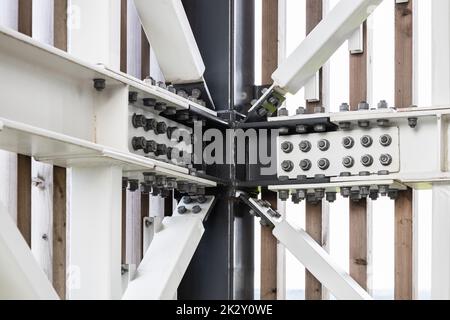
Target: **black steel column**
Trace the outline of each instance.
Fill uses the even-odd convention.
[[[206,66],[205,78],[218,111],[227,114],[229,119],[235,119],[234,111],[245,111],[252,99],[254,80],[254,0],[182,0]],[[234,200],[234,188],[231,184],[217,191],[219,199],[205,226],[206,232],[179,288],[178,298],[191,300],[210,299],[253,299],[253,252],[253,219],[248,216],[247,209]],[[245,171],[234,165],[223,165],[220,169],[208,168],[223,178],[232,181],[236,180],[237,176],[245,177]]]

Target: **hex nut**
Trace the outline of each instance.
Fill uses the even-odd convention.
[[[344,138],[343,139],[342,143],[344,147],[344,148],[349,149],[353,148],[355,144],[355,142],[353,138],[351,137],[346,137]]]
[[[362,155],[361,161],[362,165],[366,167],[369,167],[373,165],[374,160],[372,156],[370,155],[364,155],[363,157]]]
[[[318,161],[318,167],[322,170],[327,170],[330,166],[330,161],[328,159],[324,158]]]
[[[202,210],[203,209],[199,206],[197,205],[192,208],[192,212],[195,214],[199,214]]]
[[[346,112],[350,111],[350,107],[348,103],[342,103],[340,106],[340,112]]]
[[[366,111],[370,109],[370,107],[368,103],[364,101],[363,101],[359,103],[358,106],[358,110],[362,111]]]
[[[281,146],[282,151],[287,154],[292,152],[294,148],[294,145],[290,142],[283,142]]]
[[[391,155],[388,154],[384,154],[380,156],[380,162],[383,166],[387,166],[391,165],[393,160]]]
[[[392,143],[392,137],[390,135],[386,134],[380,137],[380,144],[385,147],[387,147],[391,145]]]
[[[282,170],[286,172],[290,172],[294,169],[294,165],[292,161],[286,160],[287,161],[283,161],[281,165]]]
[[[349,156],[348,156],[344,158],[342,162],[344,167],[347,168],[352,168],[354,166],[355,162],[353,157]]]
[[[328,140],[324,139],[323,139],[318,142],[318,146],[319,150],[324,151],[325,151],[329,150],[330,146],[330,142]]]
[[[312,162],[310,160],[306,159],[305,159],[300,162],[300,168],[304,171],[309,171],[312,167]]]
[[[143,101],[143,105],[146,107],[154,107],[156,104],[156,99],[152,98],[144,98]]]
[[[305,140],[303,141],[299,144],[299,146],[301,151],[305,153],[309,152],[311,150],[312,146],[310,142]]]
[[[178,213],[182,215],[186,213],[187,212],[187,208],[183,206],[180,206],[178,209]]]
[[[373,142],[373,140],[371,136],[367,135],[366,135],[361,138],[361,145],[366,148],[368,148],[372,146]]]

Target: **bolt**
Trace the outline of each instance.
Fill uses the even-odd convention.
[[[154,223],[149,219],[145,219],[145,227],[148,228]]]
[[[389,186],[387,185],[380,185],[379,188],[379,192],[382,196],[386,196],[388,194],[389,190]]]
[[[42,238],[44,241],[48,241],[48,235],[47,234],[43,234],[42,237]]]
[[[320,200],[315,197],[315,194],[307,194],[307,196],[306,201],[311,204],[313,205],[317,205],[318,204]]]
[[[372,188],[370,188],[370,192],[369,197],[371,200],[376,201],[379,197],[378,188],[374,187]]]
[[[341,196],[345,198],[346,198],[350,197],[351,193],[351,188],[347,187],[342,187],[341,190]]]
[[[155,126],[154,131],[156,135],[165,134],[167,133],[167,124],[164,122],[159,122],[156,124],[156,128]]]
[[[138,92],[130,91],[129,94],[129,103],[136,103],[138,100]]]
[[[142,174],[144,175],[144,182],[148,184],[153,184],[156,180],[156,175],[153,173],[146,173]]]
[[[300,162],[300,168],[304,171],[309,171],[312,167],[312,162],[310,160],[306,159],[305,159]]]
[[[383,166],[387,166],[391,165],[393,160],[391,155],[388,154],[384,154],[380,156],[380,162]]]
[[[178,90],[177,92],[177,96],[178,95],[186,99],[189,97],[189,96],[185,90]]]
[[[377,123],[379,127],[388,127],[390,122],[388,119],[380,119],[376,121],[378,122]]]
[[[291,199],[294,204],[299,204],[301,201],[299,197],[297,192],[293,193],[292,192]]]
[[[94,84],[94,88],[98,91],[100,92],[103,91],[106,87],[106,80],[104,79],[95,79],[93,80]]]
[[[350,199],[354,202],[359,202],[362,198],[361,194],[360,189],[359,187],[353,187],[355,188],[351,188],[350,197]]]
[[[325,196],[325,189],[315,189],[314,191],[314,195],[318,200],[322,200]]]
[[[330,142],[328,140],[324,139],[323,139],[318,142],[318,146],[319,150],[324,151],[325,151],[329,150],[330,146]]]
[[[344,158],[342,164],[343,162],[344,167],[348,168],[352,168],[353,167],[355,162],[353,158],[354,157],[348,156]]]
[[[305,140],[303,141],[299,144],[299,146],[301,151],[305,153],[309,152],[311,150],[312,146],[310,142]]]
[[[350,177],[351,176],[351,172],[341,172],[340,175],[340,177]]]
[[[327,170],[330,166],[330,161],[328,159],[324,158],[318,161],[318,167],[322,170]]]
[[[146,148],[147,141],[146,140],[144,137],[133,137],[132,142],[132,146],[134,151],[142,150]]]
[[[346,112],[350,111],[350,107],[348,103],[342,103],[340,106],[340,112]]]
[[[381,136],[380,140],[380,144],[385,147],[387,147],[391,145],[392,143],[392,137],[390,135],[384,134],[386,135]]]
[[[289,116],[289,111],[285,108],[281,108],[280,110],[279,108],[278,115],[278,116],[282,117],[285,116],[285,117]]]
[[[379,170],[377,174],[381,176],[385,175],[389,175],[391,173],[387,170]]]
[[[167,104],[164,102],[157,102],[155,106],[154,107],[155,111],[162,112],[164,112],[167,108]]]
[[[178,213],[182,215],[186,213],[187,212],[187,208],[183,206],[180,206],[178,209]]]
[[[177,111],[178,110],[174,107],[167,107],[165,111],[164,110],[164,115],[167,116],[172,116],[176,115]]]
[[[294,148],[293,144],[290,142],[283,142],[281,146],[282,151],[287,154],[292,152]]]
[[[361,111],[366,111],[370,109],[370,107],[368,103],[364,101],[363,101],[359,103],[358,106],[358,110]]]
[[[128,188],[130,192],[134,192],[138,190],[139,188],[139,180],[138,180],[132,179],[134,180],[129,180],[129,188]]]
[[[154,107],[156,104],[156,99],[152,98],[144,98],[143,101],[143,105],[146,107]]]
[[[173,85],[169,85],[168,87],[167,85],[167,90],[172,93],[175,94],[176,94],[177,90],[176,89]]]
[[[166,145],[164,144],[158,144],[157,147],[155,154],[157,157],[165,155],[167,155],[167,151],[168,149]]]
[[[316,114],[325,113],[325,108],[321,106],[317,106],[315,107],[314,108],[314,114]]]
[[[204,196],[200,196],[197,198],[197,202],[201,204],[203,204],[207,202],[207,198]]]
[[[361,186],[360,189],[360,193],[362,198],[367,198],[369,196],[370,192],[370,187],[368,186]]]
[[[167,178],[164,176],[156,176],[156,185],[159,187],[165,187],[167,184]]]
[[[296,128],[296,133],[300,134],[304,134],[307,133],[308,129],[307,126],[303,125],[297,125]]]
[[[197,205],[192,208],[192,212],[195,214],[199,214],[202,210],[203,209],[199,206]]]
[[[306,109],[303,107],[299,107],[296,111],[296,115],[304,115],[306,113]]]
[[[122,179],[122,190],[126,190],[128,186],[128,178],[124,177]]]
[[[145,116],[141,115],[133,114],[132,119],[132,124],[135,129],[142,128],[144,128],[144,130],[148,131],[147,128],[147,119]]]
[[[278,129],[279,134],[281,135],[285,135],[289,134],[289,130],[290,131],[288,127],[282,127]]]
[[[381,100],[378,104],[378,109],[386,109],[388,108],[388,104],[386,100]]]
[[[388,193],[389,198],[392,200],[397,200],[399,194],[398,190],[390,189]]]
[[[371,175],[372,174],[368,171],[361,171],[360,173],[359,171],[359,176],[362,177],[366,177]]]
[[[188,186],[187,182],[181,181],[182,182],[177,182],[177,190],[181,193],[186,193],[187,191]]]
[[[200,99],[201,95],[202,95],[202,91],[200,89],[196,88],[192,90],[191,95],[193,97],[196,99]]]
[[[281,165],[282,170],[286,172],[290,172],[294,169],[294,165],[292,161],[291,161],[285,160],[287,161],[283,161]]]
[[[349,122],[340,122],[339,124],[339,128],[342,130],[347,130],[351,129],[351,123]]]
[[[264,108],[262,107],[257,110],[257,114],[261,117],[264,117],[268,115],[268,111]]]
[[[336,192],[327,192],[326,195],[326,199],[329,203],[333,203],[337,200],[337,196]]]
[[[167,178],[166,181],[166,187],[171,190],[176,189],[177,185],[176,178]]]
[[[185,121],[189,120],[189,111],[187,110],[179,110],[181,111],[177,111],[176,118],[179,121]]]
[[[411,126],[409,127],[413,129],[417,127],[418,122],[418,118],[414,117],[410,117],[412,118],[408,118],[408,125]]]
[[[373,145],[373,140],[371,136],[366,135],[361,138],[361,143],[363,147],[368,148]]]
[[[190,197],[184,197],[183,200],[185,204],[190,204],[194,202],[194,199]]]
[[[289,191],[285,190],[281,190],[283,191],[279,191],[278,196],[279,194],[279,199],[284,202],[288,200],[289,196]]]
[[[314,131],[317,132],[326,132],[326,125],[324,124],[317,124],[315,125],[314,126]]]
[[[358,121],[358,126],[361,128],[369,128],[370,126],[370,121],[365,121],[366,120],[362,121]]]
[[[160,80],[157,84],[157,86],[163,89],[167,89],[167,87],[165,83],[161,81]]]
[[[362,162],[363,166],[368,167],[372,166],[372,165],[374,161],[372,156],[370,155],[364,155],[361,159],[361,164]]]
[[[344,148],[349,149],[353,148],[353,147],[355,143],[354,139],[351,137],[345,137],[343,140],[342,145],[343,143]]]

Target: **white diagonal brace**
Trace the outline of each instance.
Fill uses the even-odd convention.
[[[273,233],[276,238],[304,265],[306,269],[310,272],[339,300],[372,300],[371,296],[361,287],[343,270],[335,263],[332,260],[327,252],[320,246],[303,230],[295,230],[288,222],[284,221],[275,226]]]
[[[341,0],[306,38],[294,52],[275,72],[272,76],[272,78],[277,86],[292,94],[297,93],[306,83],[327,61],[333,54],[352,34],[367,18],[383,0]]]
[[[214,202],[214,197],[206,197],[207,201],[201,204],[197,203],[192,203],[186,204],[183,199],[175,210],[173,216],[164,219],[160,231],[156,233],[135,275],[135,279],[130,282],[123,296],[123,300],[171,300],[176,296],[178,288],[203,235],[204,231],[203,221],[209,212]],[[187,212],[180,214],[178,209],[181,207],[185,208]],[[196,212],[194,207],[200,207],[200,212]]]
[[[34,258],[30,250],[10,216],[3,208],[0,208],[0,300],[59,300],[58,295]]]
[[[205,70],[205,66],[198,47],[181,0],[134,0],[143,28],[152,46],[166,81],[177,83],[203,81],[203,75]]]

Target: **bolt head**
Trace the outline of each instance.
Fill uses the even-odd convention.
[[[372,165],[374,161],[373,162],[373,157],[370,155],[363,155],[361,159],[361,164],[362,162],[363,166],[368,167],[372,166]]]
[[[330,161],[327,159],[323,158],[318,161],[318,167],[322,170],[327,170],[330,166]]]
[[[305,153],[309,152],[311,150],[312,146],[310,142],[305,140],[303,141],[301,141],[301,143],[299,145],[301,151]]]
[[[286,160],[287,161],[283,161],[281,165],[282,170],[286,172],[290,172],[294,169],[294,165],[292,161]]]
[[[187,208],[183,206],[180,206],[178,209],[178,213],[182,215],[186,213],[187,212]]]
[[[297,125],[296,128],[296,133],[300,134],[304,134],[307,133],[308,129],[307,126],[303,125]]]
[[[383,166],[387,166],[391,165],[393,160],[391,155],[388,154],[384,154],[380,156],[380,162]]]
[[[300,107],[296,110],[296,114],[298,115],[302,115],[306,114],[306,109],[304,107]]]
[[[350,107],[348,103],[342,103],[340,106],[340,112],[346,112],[350,111]]]
[[[307,159],[305,159],[300,162],[300,168],[304,171],[309,171],[311,169],[312,165],[311,161]]]
[[[366,148],[368,148],[372,146],[373,142],[373,140],[371,136],[366,135],[361,138],[361,145]]]
[[[285,108],[281,108],[280,110],[279,108],[278,115],[281,117],[285,116],[285,117],[289,116],[289,111]]]
[[[353,148],[353,147],[355,143],[354,139],[351,137],[346,137],[344,138],[343,139],[342,143],[344,147],[344,148],[349,149]]]
[[[197,205],[192,208],[192,212],[195,214],[199,214],[202,210],[203,209],[199,206]]]
[[[343,162],[344,167],[348,168],[352,168],[353,167],[355,162],[353,158],[350,156],[348,156],[344,158],[342,164]]]
[[[364,101],[363,101],[359,103],[358,106],[358,110],[361,111],[366,111],[370,109],[370,107],[368,103]]]
[[[282,151],[285,153],[291,153],[293,151],[294,147],[294,145],[290,142],[283,142],[281,146]]]
[[[319,150],[324,151],[325,151],[329,150],[330,146],[330,142],[328,140],[324,139],[323,139],[318,142],[318,146]]]
[[[388,104],[386,100],[381,100],[378,104],[378,109],[386,109],[388,108]]]
[[[387,147],[391,145],[392,143],[392,138],[391,136],[386,134],[386,135],[381,136],[380,139],[380,144],[385,147]]]

